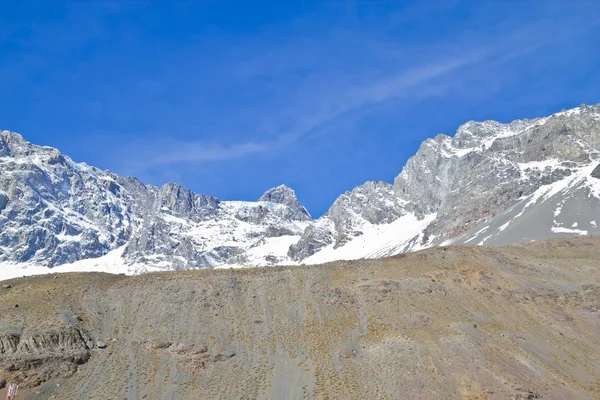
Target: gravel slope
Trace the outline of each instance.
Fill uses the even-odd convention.
[[[462,246],[438,247],[389,259],[332,263],[314,266],[167,272],[132,277],[97,273],[75,273],[24,278],[3,282],[11,288],[0,288],[0,378],[9,382],[22,379],[22,398],[101,399],[457,399],[600,399],[600,238],[579,237],[492,248]]]

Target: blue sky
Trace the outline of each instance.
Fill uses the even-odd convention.
[[[0,3],[0,128],[19,132],[34,143],[55,146],[71,158],[157,185],[173,181],[199,192],[225,199],[254,200],[269,188],[284,183],[292,187],[314,217],[324,213],[339,194],[371,179],[391,182],[422,141],[441,132],[451,135],[464,121],[492,119],[506,122],[518,118],[542,116],[583,103],[600,103],[600,2],[594,0],[552,1],[444,1],[414,2],[356,1],[274,1],[260,2],[207,1],[155,2],[52,1]]]

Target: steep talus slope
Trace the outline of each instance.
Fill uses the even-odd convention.
[[[123,398],[135,399],[322,398],[372,399],[381,398],[468,399],[588,399],[600,397],[600,238],[581,237],[538,242],[509,247],[477,247],[455,246],[434,248],[393,258],[330,263],[326,265],[246,269],[163,272],[132,277],[94,273],[58,274],[10,280],[0,291],[0,380],[21,382],[22,398],[40,399]],[[24,347],[13,343],[31,343],[34,336],[49,346]]]
[[[525,196],[515,204],[488,221],[468,231],[451,242],[484,245],[498,245],[532,241],[554,236],[558,237],[588,235],[600,235],[598,224],[600,220],[600,179],[594,176],[593,172],[598,168],[593,165],[575,172],[563,179],[551,184],[541,186],[538,190],[529,196]]]

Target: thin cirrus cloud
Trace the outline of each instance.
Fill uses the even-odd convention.
[[[452,71],[477,61],[478,57],[472,56],[448,60],[438,63],[422,66],[404,71],[388,78],[363,87],[350,90],[344,94],[338,103],[321,107],[327,111],[312,113],[312,117],[302,119],[302,126],[296,130],[279,134],[275,139],[257,142],[250,141],[224,145],[213,143],[190,141],[181,141],[164,138],[154,138],[152,148],[161,150],[155,154],[141,153],[144,155],[136,160],[128,159],[131,163],[125,167],[131,172],[167,165],[220,161],[243,157],[259,153],[275,151],[291,145],[317,130],[322,125],[338,118],[349,112],[375,102],[381,102],[393,97],[401,95],[403,90],[413,88]],[[140,144],[136,143],[135,148],[140,149]]]
[[[571,24],[557,25],[546,20],[533,23],[519,30],[511,31],[477,44],[460,46],[447,43],[435,44],[432,48],[443,49],[445,44],[454,54],[415,66],[405,66],[398,72],[369,78],[369,74],[359,73],[357,84],[340,88],[329,85],[321,75],[318,82],[311,82],[321,90],[305,90],[297,105],[298,113],[294,117],[298,122],[294,129],[282,129],[274,134],[271,140],[242,141],[227,145],[212,142],[175,140],[159,137],[155,139],[153,147],[140,151],[139,142],[136,146],[139,156],[133,159],[129,158],[125,169],[133,173],[140,173],[156,167],[192,164],[229,160],[279,150],[296,143],[306,137],[318,134],[320,127],[370,105],[387,101],[394,98],[412,96],[431,96],[446,94],[445,87],[468,78],[468,73],[458,73],[483,64],[492,68],[513,59],[526,56],[555,41],[582,33],[599,23],[593,19],[572,29]],[[434,84],[440,86],[440,94],[430,87]],[[311,65],[307,60],[301,60],[301,65]],[[259,75],[254,69],[251,74]],[[331,97],[330,92],[338,93]],[[448,54],[447,50],[439,53]],[[270,52],[269,57],[275,56]]]

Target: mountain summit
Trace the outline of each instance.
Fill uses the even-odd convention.
[[[269,190],[256,202],[222,201],[212,196],[197,194],[172,182],[159,188],[145,184],[132,177],[123,177],[72,160],[55,149],[31,144],[18,134],[6,131],[0,132],[0,273],[2,277],[45,272],[52,266],[55,271],[88,270],[134,273],[157,270],[313,263],[342,259],[381,257],[441,244],[462,243],[487,245],[515,243],[559,236],[600,234],[600,181],[594,171],[600,162],[600,105],[582,106],[542,118],[518,120],[505,124],[494,121],[468,122],[460,126],[453,137],[441,134],[424,142],[393,182],[368,182],[341,195],[323,216],[315,220],[299,202],[293,190],[284,185]]]
[[[0,261],[3,273],[31,273],[39,267],[67,267],[136,273],[155,270],[214,267],[222,265],[269,265],[282,261],[289,247],[278,243],[293,242],[299,238],[310,218],[305,208],[298,203],[291,189],[276,188],[271,191],[270,202],[224,202],[212,196],[197,194],[175,183],[168,183],[159,188],[145,184],[132,177],[124,177],[80,163],[76,163],[53,148],[33,145],[18,134],[2,130],[0,139]]]
[[[270,189],[261,196],[258,201],[261,202],[270,202],[284,205],[295,211],[295,219],[300,220],[310,220],[312,219],[306,208],[299,203],[294,190],[283,184],[274,188]]]
[[[459,127],[454,137],[441,134],[424,141],[415,155],[410,158],[392,185],[377,187],[369,183],[341,196],[324,216],[308,226],[299,242],[290,248],[289,257],[312,263],[341,259],[385,256],[436,245],[453,243],[492,244],[515,243],[558,236],[600,234],[593,213],[600,201],[596,181],[589,176],[600,161],[600,105],[582,106],[542,118],[519,120],[504,124],[495,121],[469,122]],[[583,206],[592,210],[590,215],[575,217]],[[496,216],[505,222],[499,224],[486,227]],[[507,230],[500,241],[493,240],[503,230]],[[518,228],[522,223],[530,227],[525,232]],[[510,216],[503,213],[511,209],[518,211]],[[533,210],[544,213],[528,218]],[[471,238],[464,235],[469,232],[480,232]],[[387,212],[371,213],[386,206]]]

